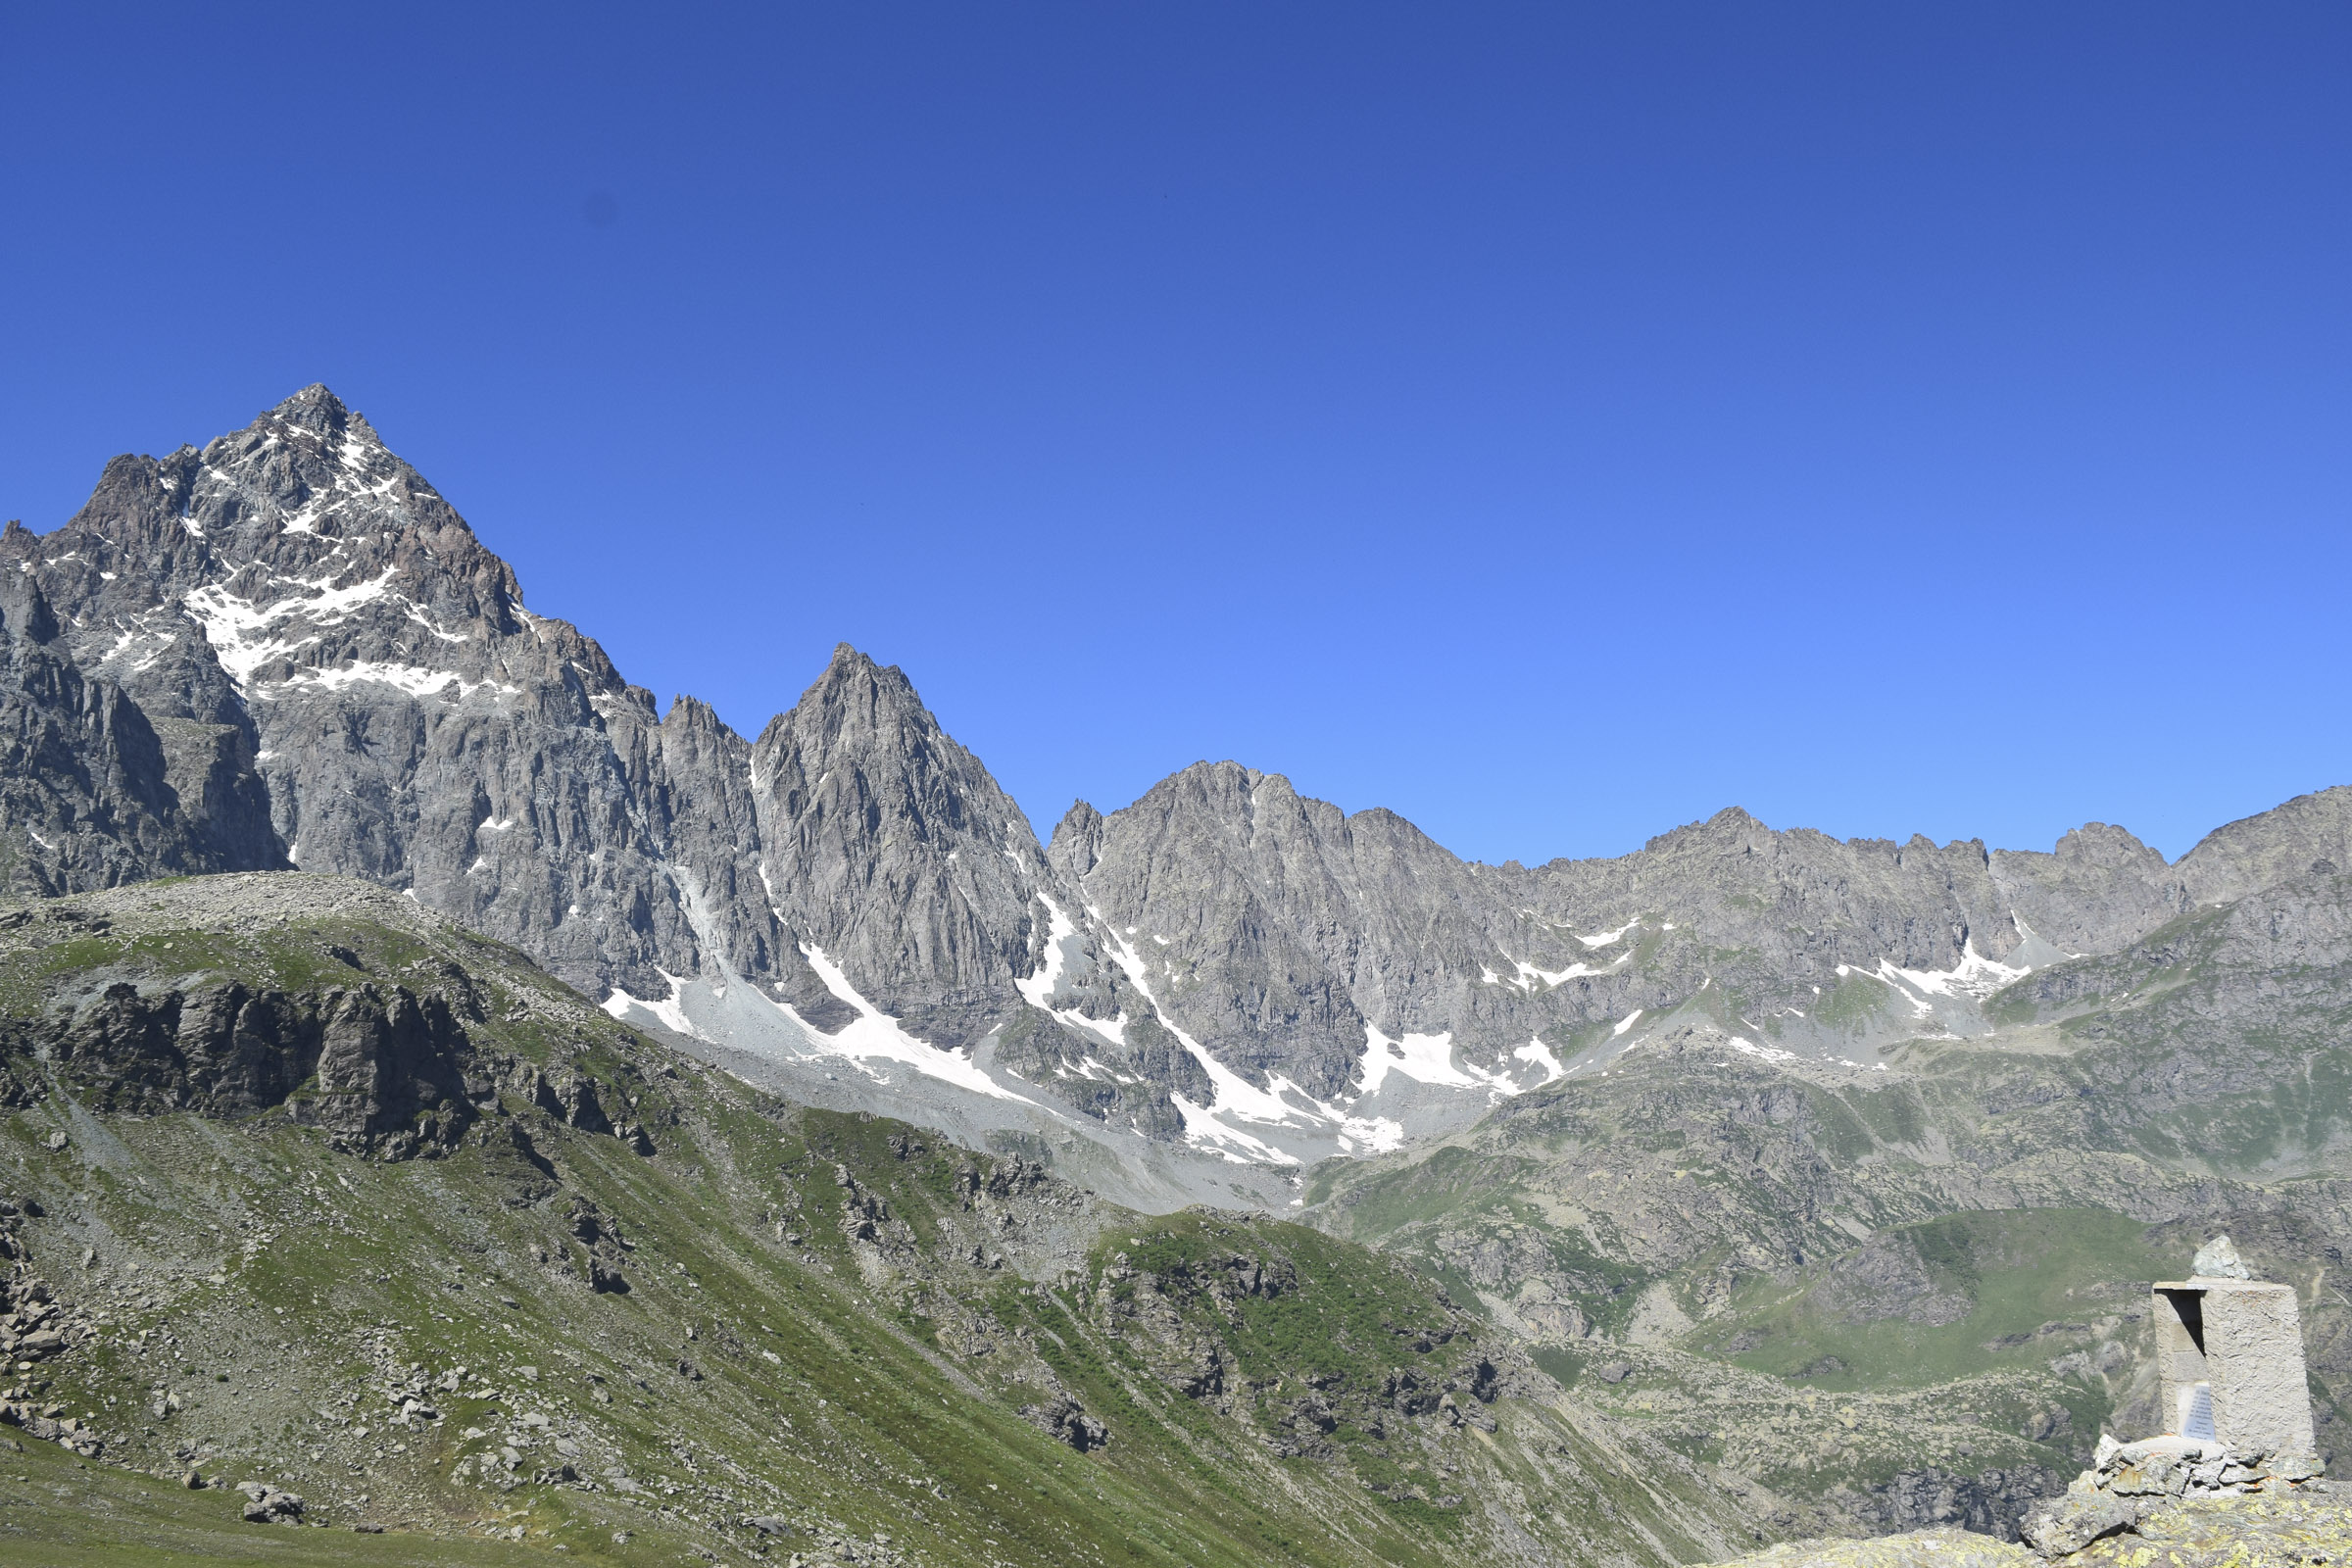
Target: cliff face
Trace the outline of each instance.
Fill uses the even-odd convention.
[[[150,877],[284,863],[268,826],[266,794],[251,771],[249,739],[237,724],[210,724],[172,715],[156,721],[115,681],[85,674],[73,658],[57,613],[31,575],[17,570],[0,577],[0,885],[14,892],[49,895],[100,888]]]

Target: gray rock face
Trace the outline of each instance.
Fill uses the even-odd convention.
[[[1178,1022],[1257,1085],[1277,1071],[1320,1099],[1340,1097],[1360,1079],[1369,1022],[1394,1035],[1477,1027],[1505,1003],[1481,993],[1480,978],[1503,948],[1566,965],[1568,944],[1515,911],[1468,867],[1395,813],[1373,810],[1347,816],[1334,806],[1298,796],[1286,779],[1227,762],[1187,767],[1107,819],[1079,802],[1054,831],[1054,862],[1141,958],[1154,995]],[[1498,1019],[1488,1032],[1522,1044],[1535,1030]]]
[[[402,887],[584,980],[617,974],[659,990],[658,967],[692,968],[694,936],[659,863],[642,794],[621,760],[656,724],[650,695],[624,686],[599,649],[567,625],[529,615],[512,574],[434,490],[323,388],[311,387],[234,435],[162,459],[114,459],[88,505],[57,534],[0,540],[0,569],[27,570],[57,604],[81,666],[117,680],[158,717],[247,735],[285,857],[305,867]]]
[[[1367,1036],[1446,1035],[1469,1066],[1526,1085],[1531,1043],[1571,1054],[1637,1010],[1657,1013],[1719,984],[1743,1003],[1801,1007],[1859,968],[1958,975],[1984,993],[2024,965],[2059,952],[2036,936],[2038,918],[2071,937],[2135,935],[2180,911],[2182,897],[2160,858],[2116,829],[2082,829],[2048,856],[1991,856],[1980,844],[1840,842],[1807,830],[1779,834],[1736,810],[1664,836],[1634,857],[1526,868],[1465,865],[1388,811],[1352,815],[1298,796],[1286,780],[1228,763],[1192,766],[1107,818],[1081,802],[1054,832],[1053,859],[1111,926],[1150,934],[1143,956],[1168,1012],[1256,1084],[1278,1071],[1319,1097],[1338,1097],[1365,1081]],[[1870,981],[1876,1008],[1900,982]]]
[[[1613,860],[1555,861],[1525,875],[1522,884],[1538,908],[1564,918],[1610,927],[1654,911],[1729,958],[1708,960],[1708,974],[1761,999],[1781,1000],[1840,978],[1839,965],[1871,972],[1883,961],[1900,969],[1948,974],[1980,961],[2047,962],[2061,937],[2106,951],[2180,913],[2188,902],[2160,857],[2122,830],[2095,823],[2066,836],[2052,854],[1988,852],[1980,841],[1839,841],[1810,830],[1775,831],[1736,808],[1653,840],[1642,852]]]
[[[220,1117],[239,1117],[285,1103],[314,1074],[317,1080],[298,1106],[303,1121],[324,1128],[340,1147],[392,1158],[446,1152],[475,1119],[465,1080],[480,1068],[457,1009],[444,995],[362,981],[293,993],[261,991],[231,982],[143,994],[133,984],[117,982],[38,1027],[5,1041],[8,1054],[44,1055],[94,1108],[151,1114],[185,1108]]]
[[[1526,867],[1465,865],[1389,812],[1343,813],[1296,795],[1285,780],[1228,764],[1196,764],[1108,817],[1080,802],[1055,830],[1052,858],[1110,925],[1152,934],[1144,956],[1167,1012],[1254,1083],[1278,1072],[1320,1096],[1339,1097],[1371,1075],[1364,1034],[1445,1036],[1465,1074],[1529,1086],[1537,1046],[1575,1065],[1603,1058],[1639,1020],[1695,1006],[1732,1031],[1829,1055],[1911,1037],[1986,1033],[1985,1005],[2000,988],[2075,954],[2119,952],[2194,909],[2352,858],[2352,789],[2315,796],[2215,833],[2176,866],[2122,829],[2094,823],[2067,835],[2050,853],[1988,851],[1979,842],[1839,841],[1808,830],[1775,831],[1736,808],[1665,835],[1629,857]],[[2297,930],[2331,930],[2330,915]]]
[[[2331,875],[2352,868],[2352,787],[2340,786],[2296,798],[2273,809],[2220,827],[2198,843],[2180,859],[2179,872],[2191,900],[2198,905],[2220,905],[2291,880]]]
[[[879,1000],[917,1037],[951,1047],[971,1043],[1021,1003],[1013,982],[1033,972],[1044,857],[1025,819],[977,760],[944,733],[900,670],[881,668],[843,644],[830,666],[792,710],[773,719],[750,750],[749,778],[763,850],[759,868],[778,918],[840,968],[862,995]]]
[[[466,1139],[537,1164],[520,1118],[528,1107],[583,1133],[611,1136],[648,1153],[643,1127],[623,1120],[643,1094],[581,1055],[593,1036],[542,972],[403,898],[352,879],[285,873],[193,878],[0,909],[0,967],[9,970],[17,1008],[0,1029],[4,1082],[44,1091],[53,1083],[89,1110],[153,1116],[181,1111],[231,1123],[270,1111],[322,1131],[333,1147],[385,1161],[445,1156]],[[608,1019],[588,1012],[599,1034],[620,1033]],[[560,1042],[537,1065],[521,1051],[540,1050]],[[488,959],[480,974],[457,960]]]
[[[152,877],[272,863],[266,809],[233,726],[205,726],[167,720],[161,734],[137,703],[113,681],[86,676],[70,655],[58,617],[36,583],[23,571],[0,572],[0,886],[12,892],[52,896]],[[14,525],[0,547],[29,535]]]

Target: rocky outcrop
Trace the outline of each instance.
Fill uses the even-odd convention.
[[[1838,1272],[1814,1293],[1817,1305],[1839,1323],[1853,1325],[1891,1320],[1933,1326],[1957,1322],[1968,1316],[1977,1303],[1965,1278],[1922,1254],[1920,1234],[1907,1231],[1886,1231],[1848,1254]],[[1905,1528],[1948,1520],[1924,1518],[1906,1522]]]
[[[301,1496],[261,1482],[250,1481],[240,1484],[238,1489],[246,1498],[241,1517],[250,1523],[297,1526],[302,1525],[306,1504]]]
[[[1885,1483],[1868,1488],[1856,1500],[1852,1512],[1878,1529],[1888,1534],[1950,1526],[2002,1541],[2018,1541],[2021,1520],[2064,1485],[2062,1476],[2043,1467],[2030,1466],[1961,1475],[1932,1466],[1899,1473]]]
[[[2101,1535],[2055,1559],[2085,1568],[2235,1568],[2338,1563],[2352,1552],[2352,1502],[2309,1489],[2299,1494],[2188,1498],[2149,1511],[2132,1525]],[[2045,1560],[2025,1546],[1947,1528],[1857,1541],[1823,1539],[1787,1543],[1740,1560],[1731,1568],[2036,1568]]]
[[[1019,1412],[1022,1418],[1082,1453],[1102,1447],[1109,1442],[1109,1431],[1102,1422],[1087,1413],[1078,1401],[1065,1395],[1041,1404],[1034,1403],[1021,1406]]]
[[[92,1110],[149,1116],[183,1110],[225,1121],[277,1112],[324,1131],[334,1147],[386,1161],[447,1154],[487,1119],[517,1133],[522,1163],[547,1167],[506,1117],[532,1112],[584,1133],[615,1136],[650,1154],[641,1089],[578,1054],[591,1037],[578,1021],[561,1025],[544,1001],[486,986],[448,950],[454,940],[488,950],[405,899],[343,880],[283,874],[204,879],[0,910],[0,967],[18,1004],[0,1023],[0,1076],[24,1104],[56,1090]],[[532,1032],[531,1057],[496,1042],[518,1025]]]
[[[476,1063],[462,1022],[447,998],[368,982],[288,993],[260,992],[232,983],[144,994],[129,982],[117,982],[41,1024],[16,1024],[8,1043],[13,1053],[45,1057],[85,1102],[101,1109],[150,1114],[185,1109],[222,1118],[248,1115],[293,1102],[298,1119],[324,1129],[343,1147],[392,1159],[450,1150],[475,1118],[465,1078]]]
[[[585,1278],[596,1294],[625,1294],[631,1289],[623,1268],[624,1255],[631,1248],[615,1219],[602,1211],[594,1201],[575,1196],[571,1201],[566,1227],[572,1240],[577,1243],[581,1255],[568,1261],[576,1277]]]
[[[2176,1437],[2163,1437],[2126,1445],[2103,1439],[2093,1463],[2059,1495],[2037,1508],[2024,1521],[2023,1538],[2044,1559],[2066,1559],[2106,1538],[2137,1535],[2144,1522],[2154,1527],[2181,1501],[2295,1494],[2311,1487],[2316,1493],[2328,1492],[2316,1454],[2235,1450],[2225,1445]]]

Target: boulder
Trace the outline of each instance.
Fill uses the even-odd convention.
[[[257,1481],[249,1481],[239,1484],[238,1490],[248,1498],[241,1515],[248,1523],[299,1525],[306,1505],[300,1496]]]
[[[2223,1278],[2243,1281],[2252,1280],[2251,1271],[2243,1262],[2230,1238],[2225,1234],[2213,1238],[2194,1254],[2191,1272],[2193,1277],[2208,1278]]]
[[[1082,1453],[1107,1445],[1110,1433],[1102,1422],[1085,1412],[1079,1402],[1063,1395],[1044,1404],[1023,1405],[1019,1411],[1021,1417]]]

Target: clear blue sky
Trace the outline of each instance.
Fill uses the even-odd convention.
[[[1349,808],[1392,806],[1466,856],[1610,854],[1731,803],[1783,826],[2040,847],[2084,818],[2122,821],[2176,856],[2215,823],[2352,776],[2352,6],[1679,4],[1617,5],[9,6],[0,17],[0,511],[46,531],[80,504],[107,455],[205,440],[317,379],[365,412],[517,568],[533,609],[577,620],[636,682],[704,696],[748,734],[796,698],[843,638],[904,668],[1047,830],[1075,794],[1111,808],[1194,759],[1235,757]]]

